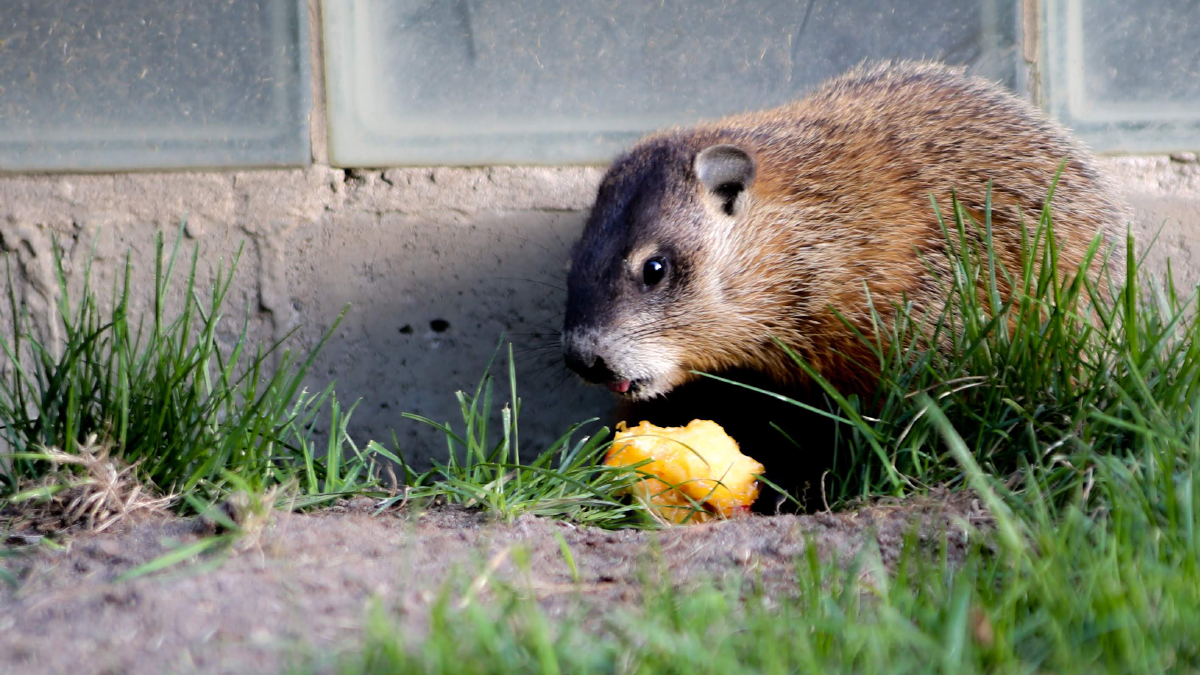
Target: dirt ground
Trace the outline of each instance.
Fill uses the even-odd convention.
[[[506,526],[478,512],[446,507],[418,512],[389,512],[373,517],[371,501],[362,499],[314,514],[279,514],[250,545],[219,562],[197,559],[158,574],[118,583],[117,576],[203,535],[198,520],[154,519],[122,526],[119,532],[75,535],[62,551],[27,545],[25,554],[0,560],[18,580],[17,585],[0,584],[0,673],[149,674],[188,672],[215,673],[273,673],[311,658],[328,663],[331,655],[357,647],[367,609],[375,600],[392,609],[405,630],[419,636],[425,628],[429,607],[443,588],[465,588],[474,580],[496,578],[526,583],[551,614],[581,596],[601,610],[640,601],[639,574],[664,567],[673,583],[682,586],[750,572],[773,592],[794,592],[794,562],[811,540],[823,558],[852,559],[868,541],[877,541],[885,564],[894,561],[903,539],[917,521],[931,549],[948,533],[950,560],[960,560],[966,551],[968,527],[986,522],[981,508],[967,496],[875,504],[852,511],[801,516],[764,516],[656,531],[606,531],[528,516]],[[531,576],[519,572],[510,553],[519,545],[529,552]],[[573,580],[556,534],[568,544],[581,578]]]

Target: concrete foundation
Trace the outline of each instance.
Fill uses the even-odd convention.
[[[244,245],[222,339],[232,340],[241,326],[240,308],[249,307],[251,336],[266,341],[298,329],[290,345],[301,349],[313,346],[347,302],[353,306],[309,376],[314,389],[336,377],[340,399],[363,398],[351,424],[356,438],[386,440],[394,428],[406,455],[420,463],[445,453],[445,441],[433,431],[399,416],[405,410],[452,423],[460,420],[454,390],[473,388],[502,335],[515,346],[522,399],[522,443],[529,453],[561,434],[571,422],[608,414],[613,401],[605,391],[584,387],[562,367],[556,339],[564,297],[565,264],[570,245],[578,235],[603,170],[595,167],[545,168],[415,169],[349,172],[318,165],[305,170],[0,177],[0,246],[12,264],[13,281],[39,332],[52,338],[58,334],[49,310],[57,300],[51,246],[55,238],[68,253],[74,278],[94,249],[94,284],[106,290],[130,250],[142,311],[148,308],[153,292],[153,232],[165,229],[169,244],[186,214],[185,244],[198,244],[202,285]],[[1135,208],[1139,242],[1162,230],[1149,259],[1159,271],[1170,257],[1178,280],[1193,284],[1200,278],[1200,165],[1192,154],[1173,157],[1127,157],[1108,160]],[[0,303],[0,330],[10,333],[12,317],[7,303]]]

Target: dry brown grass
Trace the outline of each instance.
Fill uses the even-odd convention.
[[[96,532],[104,531],[120,521],[135,515],[164,514],[177,495],[156,496],[153,490],[138,480],[135,471],[137,464],[125,464],[111,455],[111,446],[98,441],[93,433],[72,453],[56,448],[44,448],[41,457],[53,465],[53,470],[37,481],[24,486],[10,499],[3,510],[14,531],[32,528],[41,532],[80,528]]]

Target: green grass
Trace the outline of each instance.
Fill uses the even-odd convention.
[[[331,386],[312,394],[303,389],[302,380],[342,316],[313,350],[300,358],[284,347],[287,338],[267,347],[257,346],[248,338],[249,308],[243,309],[241,327],[231,344],[223,345],[218,331],[230,323],[228,296],[238,259],[217,268],[207,291],[197,287],[198,248],[181,280],[176,274],[183,229],[168,253],[161,232],[156,239],[153,311],[135,325],[129,311],[134,297],[131,259],[127,258],[104,304],[93,286],[89,257],[83,273],[83,287],[74,303],[70,299],[62,249],[54,247],[59,296],[57,311],[49,320],[61,322],[61,344],[40,343],[16,294],[9,267],[8,301],[14,320],[10,336],[0,336],[0,351],[9,367],[0,382],[0,434],[10,453],[0,458],[0,499],[22,500],[44,498],[72,481],[56,473],[49,486],[40,484],[56,466],[48,459],[49,448],[75,454],[92,434],[119,465],[136,467],[136,478],[152,490],[216,501],[236,487],[262,492],[279,485],[297,485],[303,506],[378,487],[371,453],[383,450],[375,443],[360,452],[344,431],[351,412],[340,407]],[[330,429],[328,444],[319,448],[312,432],[319,421]],[[182,307],[168,316],[167,300],[170,289],[182,291]],[[177,503],[186,511],[192,502],[181,498]]]
[[[603,465],[610,432],[606,426],[575,440],[575,436],[597,419],[574,424],[559,438],[530,459],[522,460],[519,439],[519,422],[521,407],[512,348],[509,344],[507,373],[509,400],[500,411],[500,430],[489,443],[489,426],[495,404],[491,361],[474,392],[456,392],[464,423],[458,432],[448,423],[439,423],[422,416],[404,412],[404,417],[440,429],[447,442],[447,462],[434,462],[434,469],[419,476],[405,466],[405,492],[382,503],[381,510],[401,500],[435,500],[481,508],[508,522],[524,514],[567,519],[598,527],[613,528],[650,525],[653,521],[642,506],[618,497],[636,477],[636,467],[608,467]]]
[[[646,600],[633,610],[586,622],[590,603],[582,593],[567,616],[549,617],[519,584],[494,582],[492,603],[449,604],[450,591],[433,608],[429,636],[418,642],[400,633],[382,609],[368,618],[366,646],[339,663],[337,673],[793,673],[797,672],[968,673],[1196,672],[1200,670],[1200,336],[1195,292],[1184,296],[1168,280],[1160,285],[1140,273],[1131,238],[1124,249],[1126,276],[1092,283],[1076,270],[1059,270],[1049,212],[1029,234],[1022,269],[1004,269],[990,248],[990,222],[973,223],[956,204],[943,224],[951,249],[950,305],[936,323],[951,345],[947,359],[930,350],[909,307],[883,341],[865,334],[881,365],[884,384],[873,402],[844,398],[829,387],[830,412],[841,419],[832,493],[835,499],[919,492],[934,484],[974,490],[996,525],[980,535],[964,563],[952,567],[911,537],[891,574],[861,574],[880,565],[870,550],[849,570],[810,554],[796,561],[795,596],[762,596],[751,579],[731,579],[679,594],[666,579],[646,584]],[[1002,297],[997,279],[1011,280],[1012,297]],[[1086,264],[1097,264],[1103,253],[1097,240]]]
[[[136,479],[152,494],[176,494],[178,511],[193,514],[237,491],[257,495],[274,489],[281,506],[309,509],[342,497],[366,494],[382,498],[381,510],[397,504],[448,502],[483,508],[508,521],[527,513],[610,527],[651,524],[644,508],[614,496],[632,480],[632,470],[601,467],[609,429],[579,436],[593,420],[574,425],[550,446],[522,458],[518,426],[521,408],[510,346],[507,377],[510,397],[500,412],[500,428],[488,430],[496,407],[491,362],[473,393],[457,392],[463,418],[462,430],[410,414],[404,416],[442,429],[449,445],[448,461],[420,475],[410,469],[394,440],[391,450],[374,441],[359,445],[347,430],[354,407],[341,404],[331,385],[312,393],[301,384],[320,351],[345,314],[345,309],[310,353],[298,357],[284,347],[290,335],[270,346],[255,346],[249,338],[249,308],[243,309],[240,331],[230,344],[217,338],[229,321],[228,295],[238,260],[217,268],[207,294],[197,287],[198,248],[193,251],[185,275],[176,275],[182,235],[168,252],[161,233],[156,239],[153,312],[138,326],[130,316],[133,261],[127,259],[105,304],[93,286],[89,259],[77,301],[70,301],[63,251],[54,249],[60,302],[52,319],[62,322],[62,344],[43,344],[37,337],[9,279],[8,301],[15,320],[11,336],[0,336],[0,351],[11,366],[0,384],[0,436],[9,448],[0,458],[0,504],[47,500],[66,488],[91,480],[85,470],[53,462],[55,450],[78,455],[93,435],[120,467],[134,466]],[[174,291],[184,299],[179,310],[168,315],[167,298]],[[399,492],[386,490],[391,466],[398,467]]]
[[[796,565],[794,597],[766,596],[749,579],[676,592],[666,581],[650,582],[641,606],[586,623],[589,604],[582,594],[571,612],[550,618],[520,585],[493,583],[493,602],[458,606],[447,592],[433,607],[428,637],[417,643],[398,630],[388,613],[376,610],[366,622],[366,646],[334,670],[343,673],[674,673],[686,674],[833,672],[890,673],[1126,673],[1195,672],[1200,666],[1200,548],[1194,527],[1200,509],[1194,497],[1200,487],[1200,457],[1194,420],[1187,465],[1139,464],[1126,457],[1097,462],[1076,484],[1077,496],[1062,505],[1051,499],[1032,476],[1020,494],[996,493],[979,465],[964,464],[988,496],[1003,505],[998,519],[1018,537],[981,537],[964,564],[951,568],[913,537],[907,541],[894,574],[863,573],[880,567],[871,551],[849,568],[817,559],[814,547]],[[953,440],[955,436],[933,407],[934,424]]]

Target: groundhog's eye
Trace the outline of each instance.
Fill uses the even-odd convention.
[[[651,287],[659,283],[664,277],[666,273],[666,259],[663,257],[653,257],[645,262],[643,268],[643,282],[647,287]]]

